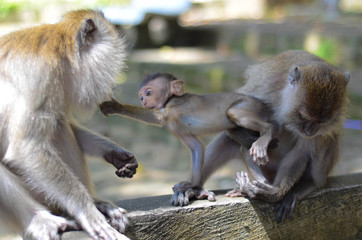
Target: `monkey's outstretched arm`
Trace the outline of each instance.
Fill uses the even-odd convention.
[[[119,145],[104,137],[98,135],[90,131],[75,124],[71,124],[71,127],[79,145],[82,151],[86,154],[98,157],[102,157],[108,162],[112,164],[117,170],[116,175],[120,177],[125,177],[132,178],[136,171],[138,164],[133,154],[120,147]]]
[[[166,124],[166,116],[160,111],[155,111],[140,107],[132,105],[124,104],[122,104],[113,99],[110,101],[104,102],[100,105],[100,109],[102,113],[106,116],[110,114],[118,114],[123,116],[126,117],[144,122],[148,124],[157,125],[155,126],[160,126],[160,127]]]

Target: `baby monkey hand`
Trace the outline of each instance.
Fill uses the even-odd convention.
[[[112,99],[113,100],[104,102],[98,107],[100,107],[100,111],[106,116],[108,117],[111,114],[118,113],[123,107],[123,105],[112,98]]]
[[[132,178],[135,173],[138,166],[138,164],[133,154],[123,150],[112,150],[104,155],[104,159],[108,162],[112,164],[117,169],[115,173],[118,177],[127,178]]]

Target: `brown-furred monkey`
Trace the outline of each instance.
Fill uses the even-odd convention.
[[[268,146],[272,139],[273,129],[273,125],[266,121],[267,112],[264,105],[259,101],[244,94],[234,93],[220,93],[204,95],[200,95],[184,93],[183,82],[172,75],[167,73],[156,73],[147,76],[140,85],[139,96],[144,108],[125,104],[121,104],[114,100],[107,102],[101,104],[101,111],[107,116],[115,113],[151,124],[159,126],[167,125],[171,132],[179,138],[191,150],[192,166],[191,182],[182,182],[174,186],[174,194],[171,200],[171,204],[183,206],[188,204],[191,198],[207,198],[215,201],[213,193],[199,188],[201,181],[201,171],[203,167],[204,157],[204,145],[198,136],[217,133],[227,130],[233,131],[239,127],[252,130],[260,133],[260,137],[255,139],[250,148],[250,153],[257,164],[263,165],[268,162],[267,150]],[[184,192],[185,196],[179,196],[180,192]]]
[[[112,98],[112,88],[115,84],[117,76],[123,68],[125,55],[124,42],[111,24],[106,21],[100,12],[88,10],[68,12],[59,23],[31,28],[11,33],[0,38],[0,160],[0,215],[4,222],[20,233],[24,239],[60,239],[62,232],[69,229],[83,229],[94,239],[129,239],[121,233],[125,230],[127,220],[123,210],[110,203],[94,200],[92,196],[92,188],[84,156],[86,154],[102,157],[117,168],[116,174],[121,177],[132,177],[136,170],[137,163],[133,155],[116,144],[77,125],[72,118],[72,112],[92,112],[101,102]],[[51,209],[75,219],[71,220],[51,214]]]
[[[247,93],[259,99],[269,107],[271,111],[270,119],[278,125],[280,130],[278,134],[279,143],[278,148],[268,154],[269,164],[257,167],[246,153],[240,155],[240,144],[234,141],[225,133],[221,134],[207,146],[201,183],[204,183],[213,171],[232,158],[243,158],[247,166],[247,172],[238,173],[237,182],[239,189],[229,192],[226,196],[246,196],[253,199],[260,199],[270,202],[279,202],[276,206],[278,220],[282,221],[292,213],[298,200],[324,185],[328,174],[339,156],[341,138],[348,100],[346,90],[350,77],[349,73],[344,73],[325,61],[305,51],[299,50],[286,52],[255,65],[249,67],[246,71],[247,82],[238,92]]]

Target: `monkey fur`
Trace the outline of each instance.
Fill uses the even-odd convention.
[[[174,194],[171,201],[172,204],[181,206],[188,205],[190,199],[195,198],[201,199],[206,197],[210,200],[215,200],[213,193],[200,188],[201,182],[201,171],[203,167],[204,157],[204,145],[199,137],[205,135],[217,133],[225,130],[229,130],[229,135],[238,141],[243,142],[246,141],[235,136],[241,131],[249,131],[253,132],[248,143],[250,147],[250,154],[253,155],[253,160],[259,165],[267,164],[268,160],[267,152],[269,143],[275,148],[275,140],[271,141],[273,133],[273,125],[267,122],[265,106],[259,101],[244,94],[234,93],[220,93],[204,95],[200,95],[188,93],[184,93],[183,82],[172,75],[167,73],[155,73],[147,77],[141,84],[139,95],[141,101],[144,108],[126,104],[121,104],[114,100],[103,103],[100,107],[102,112],[107,116],[110,114],[119,114],[123,116],[142,121],[146,123],[161,126],[167,125],[171,132],[176,136],[190,149],[192,161],[192,172],[190,181],[182,182],[173,186]]]
[[[73,113],[93,112],[100,103],[112,97],[112,89],[115,84],[117,75],[123,70],[125,58],[125,49],[124,42],[111,24],[105,20],[102,13],[89,10],[80,10],[67,13],[57,24],[47,24],[14,32],[0,38],[0,154],[1,158],[0,171],[0,215],[3,220],[26,239],[44,240],[49,239],[60,239],[62,232],[71,229],[84,229],[92,239],[129,239],[123,234],[127,221],[124,210],[110,203],[94,200],[92,196],[93,192],[84,156],[86,154],[102,157],[117,168],[116,174],[121,177],[131,177],[136,172],[137,162],[133,155],[109,140],[93,133],[77,124],[72,117]],[[71,220],[52,214],[50,209],[59,209],[63,216],[69,216]]]
[[[260,199],[270,202],[276,202],[277,219],[282,222],[286,217],[291,216],[297,202],[325,184],[328,174],[339,157],[341,139],[348,101],[347,96],[347,85],[351,74],[342,72],[332,65],[316,56],[301,50],[291,50],[269,59],[261,63],[248,67],[246,71],[246,83],[238,92],[247,93],[263,102],[271,110],[270,121],[275,123],[279,130],[277,136],[279,140],[278,148],[268,154],[269,158],[268,164],[258,167],[250,158],[245,148],[242,155],[239,150],[240,144],[230,138],[226,133],[222,133],[207,146],[204,167],[202,173],[202,183],[210,176],[213,171],[226,162],[233,158],[243,159],[247,166],[247,170],[237,174],[237,184],[239,188],[227,193],[227,196],[246,196],[252,199]]]

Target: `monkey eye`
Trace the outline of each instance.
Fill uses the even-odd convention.
[[[143,101],[144,97],[142,96],[140,96],[140,100]]]
[[[147,90],[146,92],[146,96],[150,96],[152,94],[152,90]]]

